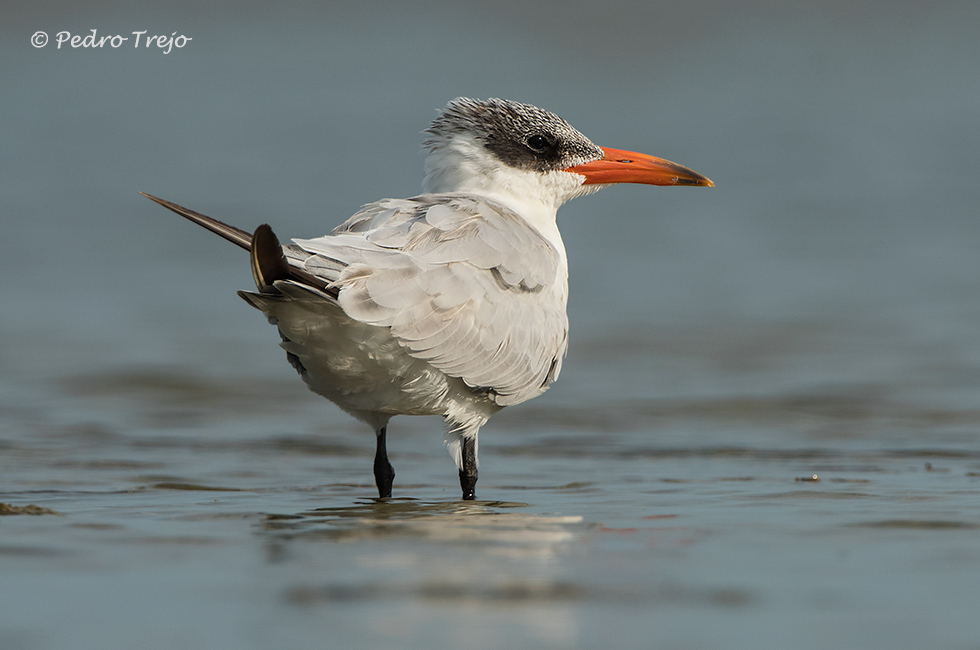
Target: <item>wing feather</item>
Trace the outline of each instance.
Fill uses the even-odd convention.
[[[472,388],[487,392],[499,405],[517,404],[542,392],[555,377],[566,348],[568,322],[565,314],[566,272],[563,259],[553,245],[516,214],[501,204],[460,194],[436,194],[401,200],[385,200],[366,206],[327,237],[296,241],[285,249],[289,263],[299,265],[340,291],[337,301],[349,316],[364,323],[387,327],[410,355],[462,380]]]

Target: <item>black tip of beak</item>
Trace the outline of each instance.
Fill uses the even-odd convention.
[[[688,186],[695,186],[714,187],[715,185],[711,180],[706,177],[700,176],[696,178],[680,177],[676,179],[675,185]]]

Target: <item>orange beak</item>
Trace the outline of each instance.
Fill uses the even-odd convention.
[[[706,177],[678,164],[656,157],[640,153],[601,147],[605,154],[602,159],[571,167],[563,170],[585,176],[584,184],[637,183],[659,185],[684,185],[713,187],[714,183]]]

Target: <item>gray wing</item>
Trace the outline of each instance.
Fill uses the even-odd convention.
[[[402,200],[385,200],[366,206],[328,236],[310,240],[297,240],[285,250],[290,262],[327,281],[339,291],[337,301],[349,316],[361,322],[391,328],[394,337],[409,353],[478,390],[484,390],[500,406],[519,403],[542,393],[558,375],[567,344],[566,269],[558,250],[522,219],[503,205],[463,195],[441,194]]]

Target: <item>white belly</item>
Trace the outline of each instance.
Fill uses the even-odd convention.
[[[345,411],[377,428],[384,425],[393,415],[443,415],[457,424],[482,423],[500,408],[485,396],[469,388],[461,379],[449,376],[424,361],[412,358],[392,335],[389,328],[364,324],[348,317],[337,304],[286,301],[277,304],[270,314],[275,319],[284,338],[282,347],[297,358],[302,367],[301,374],[310,389],[332,401]]]

